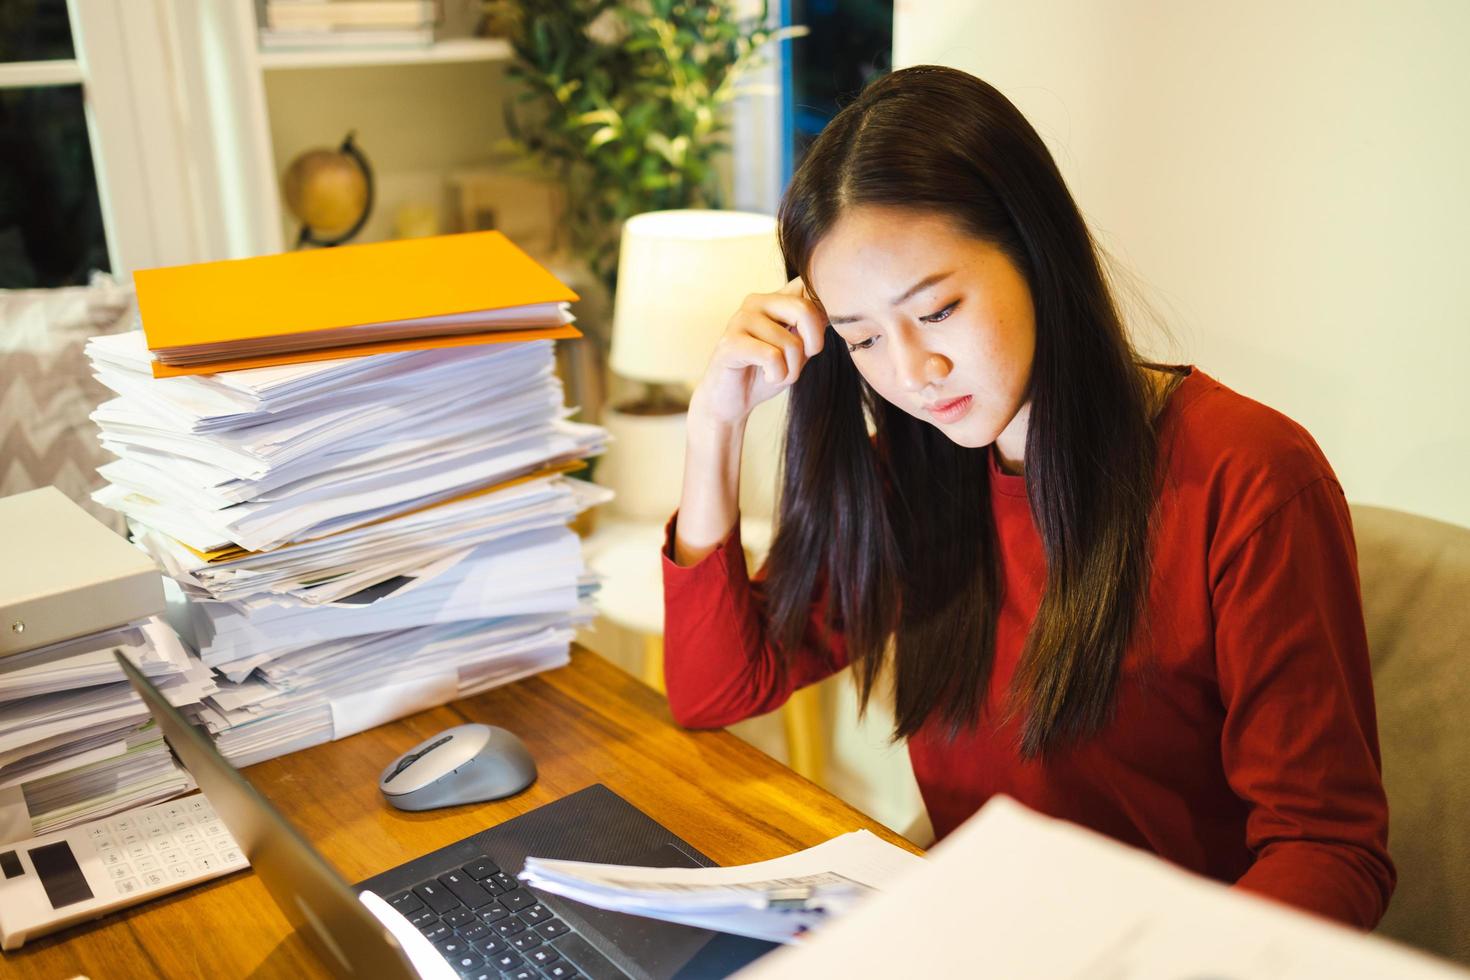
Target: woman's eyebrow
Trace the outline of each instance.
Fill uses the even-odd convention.
[[[891,306],[896,306],[904,302],[920,291],[946,279],[953,274],[953,270],[929,275],[913,285],[901,295],[891,301]],[[832,326],[856,322],[865,317],[855,315],[829,316],[828,321]]]

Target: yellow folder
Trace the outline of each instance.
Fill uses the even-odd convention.
[[[276,338],[288,346],[293,336],[352,327],[575,301],[579,296],[497,231],[486,231],[294,252],[242,259],[140,270],[134,274],[144,334],[150,350],[238,344],[257,351],[260,341]],[[388,338],[366,343],[238,357],[227,354],[208,363],[170,366],[155,362],[154,376],[188,375],[401,350],[580,336],[568,325],[531,329],[509,329],[400,339]]]

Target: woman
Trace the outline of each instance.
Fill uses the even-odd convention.
[[[862,698],[891,670],[898,737],[906,738],[924,801],[941,838],[997,792],[1153,852],[1195,871],[1365,929],[1379,921],[1393,886],[1368,657],[1348,509],[1328,462],[1303,428],[1193,369],[1145,365],[1130,348],[1088,231],[1040,137],[997,90],[961,72],[924,66],[884,76],[837,116],[810,149],[781,205],[781,244],[793,282],[778,294],[751,296],[731,321],[691,402],[684,490],[665,551],[667,689],[675,717],[687,727],[718,727],[778,707],[792,691],[852,664]],[[736,498],[743,423],[757,404],[788,388],[790,401],[779,530],[762,577],[748,578],[740,546]]]

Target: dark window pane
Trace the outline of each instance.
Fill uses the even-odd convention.
[[[787,22],[808,26],[810,34],[790,44],[789,140],[788,158],[793,169],[813,140],[835,114],[873,79],[891,69],[893,4],[891,0],[788,0]]]
[[[65,0],[0,0],[0,62],[7,62],[70,59],[75,57]]]
[[[0,90],[0,288],[50,287],[86,283],[93,269],[109,270],[109,263],[80,85]]]

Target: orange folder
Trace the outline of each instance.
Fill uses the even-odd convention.
[[[251,258],[140,270],[134,276],[146,344],[154,350],[251,341],[361,325],[577,300],[579,296],[499,232],[485,231],[293,252]],[[153,365],[155,377],[186,375],[402,350],[581,336],[569,325],[530,330],[509,330],[397,340],[220,360],[184,366]]]

